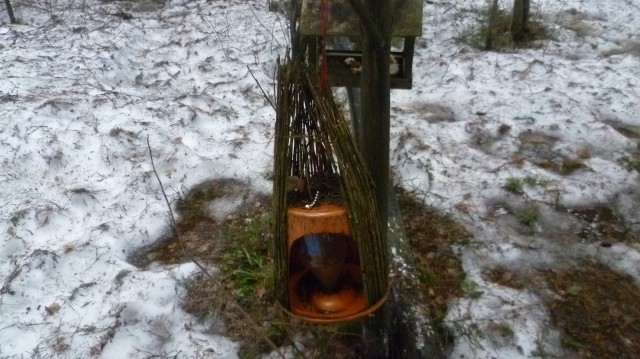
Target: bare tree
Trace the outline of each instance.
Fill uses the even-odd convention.
[[[489,50],[493,49],[493,30],[496,26],[496,22],[497,20],[499,7],[498,0],[493,0],[493,3],[489,13],[489,22],[485,36],[485,50]]]
[[[13,12],[13,9],[10,0],[5,0],[5,2],[10,21],[13,24],[17,24],[17,21]]]

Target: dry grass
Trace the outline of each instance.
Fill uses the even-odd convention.
[[[521,277],[517,275],[509,269],[502,266],[498,266],[489,270],[484,273],[484,275],[488,280],[501,285],[509,287],[514,289],[521,290],[526,287],[525,283]]]
[[[545,270],[543,274],[550,287],[557,296],[547,302],[555,323],[562,332],[562,342],[567,349],[574,351],[582,358],[640,358],[640,307],[640,291],[631,278],[616,273],[603,265],[596,263],[587,263],[582,266],[563,271]]]
[[[636,243],[640,242],[640,234],[632,230],[622,217],[618,216],[614,209],[608,205],[600,205],[586,208],[575,208],[567,210],[572,214],[580,221],[582,227],[578,234],[582,240],[590,242],[601,242],[603,246],[611,246],[611,244],[619,242]]]
[[[504,267],[497,267],[485,272],[485,277],[496,283],[519,290],[528,289],[540,294],[550,311],[553,323],[561,331],[561,341],[566,357],[593,358],[640,358],[640,310],[637,305],[640,301],[640,290],[631,277],[619,274],[602,264],[592,261],[588,261],[567,269],[542,269],[529,276],[524,276]]]
[[[447,311],[448,305],[453,299],[465,296],[463,286],[465,275],[459,259],[453,251],[451,245],[457,243],[461,243],[472,236],[465,227],[451,217],[433,208],[426,205],[414,195],[401,189],[395,189],[408,240],[413,252],[413,258],[416,264],[422,287],[429,301],[428,305],[430,318],[438,330],[444,345],[451,341],[451,335],[442,324]]]
[[[293,346],[300,357],[313,358],[333,357],[338,358],[362,358],[363,343],[358,322],[347,326],[315,326],[289,318],[276,306],[273,288],[273,263],[270,259],[271,216],[268,206],[253,206],[222,222],[217,222],[206,216],[203,208],[207,203],[223,193],[224,182],[212,182],[187,196],[179,207],[182,221],[179,225],[188,235],[184,236],[187,247],[194,250],[193,255],[204,262],[217,263],[222,288],[214,286],[207,278],[192,278],[184,284],[187,291],[182,309],[202,319],[214,319],[212,330],[228,335],[242,343],[239,354],[243,358],[255,358],[271,350],[261,341],[255,340],[254,331],[244,317],[235,314],[217,295],[220,290],[228,291],[262,328],[263,334],[279,346]],[[640,292],[631,278],[619,275],[601,264],[588,263],[582,266],[565,270],[541,270],[532,278],[526,278],[504,267],[497,267],[485,272],[485,278],[511,288],[536,290],[539,283],[545,283],[556,295],[546,297],[555,324],[562,332],[562,342],[567,352],[575,352],[582,358],[640,358],[640,311],[637,306],[640,301]],[[426,205],[414,194],[398,189],[397,195],[401,213],[420,279],[420,287],[428,299],[429,318],[437,329],[445,346],[453,340],[443,322],[448,305],[453,299],[473,294],[465,290],[465,275],[458,258],[452,249],[452,244],[463,244],[471,235],[459,222]],[[167,263],[175,263],[187,260],[170,239],[163,247],[154,249],[155,259]]]

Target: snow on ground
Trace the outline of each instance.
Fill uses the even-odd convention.
[[[284,25],[258,2],[211,2],[171,1],[161,11],[139,12],[128,10],[134,18],[127,21],[111,14],[126,11],[123,3],[109,4],[71,2],[73,9],[65,10],[64,2],[57,2],[56,21],[32,8],[16,8],[26,25],[1,27],[0,77],[1,159],[2,163],[0,272],[5,284],[0,301],[0,358],[40,353],[43,358],[57,351],[70,358],[88,357],[90,353],[101,353],[105,359],[183,353],[185,357],[235,357],[236,344],[202,326],[178,307],[184,291],[179,282],[197,270],[191,264],[142,272],[126,262],[129,252],[158,239],[168,228],[168,214],[151,167],[147,142],[148,137],[162,182],[172,198],[206,178],[225,176],[251,179],[258,191],[269,188],[263,174],[270,169],[273,114],[249,73],[251,67],[262,84],[269,84],[269,67],[284,49],[283,37],[276,34]]]
[[[9,25],[5,12],[0,13],[0,199],[0,286],[0,357],[141,358],[155,355],[187,358],[234,357],[238,345],[179,309],[184,290],[180,283],[198,270],[191,264],[140,270],[127,262],[127,255],[159,238],[168,229],[168,214],[150,164],[147,137],[165,188],[172,199],[208,177],[234,177],[250,180],[255,191],[268,191],[274,114],[250,75],[249,68],[266,89],[271,89],[275,59],[284,53],[287,42],[285,21],[266,10],[266,1],[189,1],[183,0],[129,2],[59,0],[45,3],[13,1],[23,25]],[[637,143],[616,131],[611,125],[640,126],[640,98],[637,71],[640,67],[640,6],[632,2],[537,1],[534,10],[552,29],[555,40],[542,42],[540,48],[504,53],[481,53],[455,40],[474,21],[474,10],[485,5],[485,0],[425,3],[424,35],[417,43],[413,90],[392,92],[392,165],[398,181],[406,187],[426,192],[429,203],[453,213],[474,230],[474,244],[458,248],[466,274],[481,295],[453,303],[447,318],[458,335],[475,327],[486,336],[459,335],[450,357],[505,358],[530,357],[542,350],[558,351],[558,337],[537,294],[503,287],[482,278],[482,269],[499,264],[522,269],[541,263],[552,264],[590,256],[640,280],[640,248],[632,244],[616,244],[606,251],[596,243],[562,242],[552,235],[567,222],[550,212],[532,235],[514,229],[504,212],[527,203],[501,189],[509,177],[540,177],[550,184],[544,188],[524,188],[531,201],[572,207],[610,202],[631,222],[640,218],[640,186],[637,172],[625,170],[618,159],[637,150]],[[525,162],[518,166],[511,159],[521,151],[519,137],[524,132],[555,138],[549,150],[571,158],[586,150],[585,168],[564,176]],[[508,323],[516,335],[507,343],[499,336],[500,323]],[[503,124],[509,127],[507,134],[495,136]],[[468,214],[454,209],[464,202]],[[433,120],[437,112],[444,121]]]
[[[639,282],[639,246],[617,244],[610,250],[599,247],[599,243],[581,243],[563,238],[572,219],[542,207],[540,225],[534,235],[524,234],[505,215],[510,209],[528,205],[518,196],[509,195],[503,188],[509,178],[542,178],[547,184],[544,189],[523,187],[530,201],[571,207],[610,202],[631,222],[640,219],[640,185],[637,172],[628,171],[617,160],[638,148],[637,142],[620,134],[610,124],[640,126],[640,80],[636,72],[640,65],[640,22],[637,5],[630,1],[607,3],[569,1],[555,2],[539,1],[535,3],[536,12],[551,26],[555,40],[542,42],[540,48],[501,53],[481,53],[455,41],[474,17],[470,9],[486,6],[484,1],[460,1],[425,7],[425,35],[418,40],[413,91],[392,93],[392,156],[395,173],[405,186],[428,192],[427,198],[437,207],[454,212],[474,230],[475,241],[472,246],[459,248],[468,283],[474,283],[479,298],[463,298],[450,307],[447,319],[458,336],[451,358],[510,358],[559,353],[558,337],[540,297],[526,291],[519,291],[486,281],[482,271],[500,264],[516,271],[530,271],[538,265],[552,266],[585,258],[595,258],[617,270],[631,275]],[[519,134],[528,132],[541,134],[555,138],[551,151],[573,158],[580,158],[580,151],[588,151],[584,169],[564,176],[526,162],[518,167],[512,161],[520,150]],[[506,342],[499,332],[505,324],[516,334]],[[454,209],[458,203],[471,209],[468,214]],[[440,122],[420,112],[436,113]],[[500,127],[507,125],[507,133],[499,135]],[[575,30],[566,29],[571,21]],[[575,31],[579,25],[585,34]]]

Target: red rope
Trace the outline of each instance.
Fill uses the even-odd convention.
[[[321,0],[321,22],[322,32],[321,47],[322,45],[320,72],[320,83],[322,89],[328,89],[329,87],[327,73],[327,63],[326,48],[328,39],[328,35],[329,7],[328,0]]]

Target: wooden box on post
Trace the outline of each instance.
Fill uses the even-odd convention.
[[[349,0],[328,0],[328,15],[327,34],[328,38],[343,37],[348,37],[356,48],[352,50],[338,50],[330,48],[331,40],[326,45],[321,41],[323,36],[322,11],[322,0],[302,0],[302,8],[300,12],[298,30],[302,46],[307,52],[307,58],[312,65],[318,65],[324,45],[327,59],[327,69],[330,86],[341,87],[360,87],[360,68],[362,53],[357,47],[361,37],[360,19],[351,6]],[[392,21],[392,44],[390,74],[390,84],[392,89],[410,89],[412,85],[412,73],[415,39],[422,34],[423,8],[423,0],[391,0],[391,6],[393,10]]]

